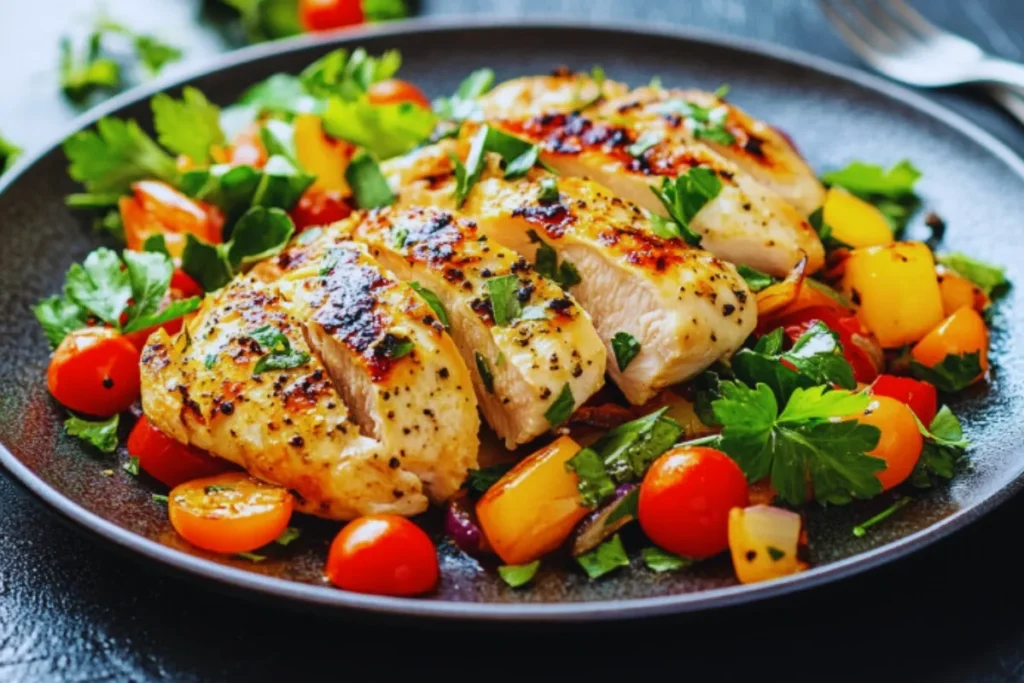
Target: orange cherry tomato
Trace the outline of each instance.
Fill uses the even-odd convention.
[[[71,410],[95,416],[109,416],[127,410],[140,395],[139,351],[129,340],[110,328],[88,327],[70,332],[54,352],[49,365],[47,375],[48,389],[57,401]]]
[[[888,396],[874,395],[865,411],[849,417],[863,424],[873,425],[881,431],[879,443],[868,455],[882,459],[886,464],[886,469],[876,474],[885,491],[901,483],[909,477],[917,463],[923,447],[923,439],[912,411],[906,404]]]
[[[729,456],[713,448],[701,447],[678,447],[667,452],[654,462],[642,481],[638,505],[638,517],[643,531],[658,547],[686,557],[703,558],[718,554],[728,548],[728,519],[731,508],[746,507],[749,503],[748,485],[742,470]]]
[[[292,514],[294,502],[292,494],[282,487],[271,485],[253,478],[244,472],[230,472],[193,480],[174,487],[168,497],[169,515],[172,526],[186,540],[197,547],[214,552],[231,554],[252,551],[274,541],[287,527]]]
[[[369,102],[376,105],[395,104],[403,102],[408,102],[425,109],[430,109],[430,102],[421,90],[409,82],[397,79],[389,79],[372,84],[367,92]]]
[[[328,579],[340,588],[354,592],[395,596],[411,596],[431,591],[438,581],[439,569],[435,546],[425,532],[408,519],[396,515],[380,514],[361,517],[351,522],[338,533],[330,548],[325,572]]]
[[[935,386],[925,381],[891,375],[881,375],[874,381],[869,390],[872,395],[891,397],[907,405],[917,416],[924,426],[929,426],[937,413],[938,404],[937,391]]]
[[[299,0],[299,15],[302,26],[308,31],[325,31],[346,26],[361,24],[364,20],[364,15],[361,0]]]
[[[208,243],[218,243],[222,241],[221,232],[224,220],[219,210],[211,205],[191,199],[167,184],[159,181],[140,181],[133,185],[134,196],[120,198],[119,205],[124,226],[126,246],[133,250],[142,250],[147,238],[156,235],[163,235],[171,256],[180,257],[185,245],[185,235],[190,233]]]
[[[325,226],[345,218],[352,213],[352,207],[346,202],[342,193],[334,190],[320,190],[314,187],[306,191],[291,212],[292,217],[297,231],[316,226]]]
[[[979,351],[979,360],[982,371],[979,378],[988,370],[988,361],[989,332],[980,314],[971,306],[964,306],[948,317],[937,327],[930,332],[913,347],[911,354],[915,361],[931,368],[941,363],[947,355],[962,355]]]
[[[215,475],[232,469],[231,463],[211,456],[204,451],[178,442],[155,427],[146,417],[142,416],[133,428],[127,440],[127,448],[130,455],[138,458],[141,469],[151,476],[167,486],[172,488],[191,480]]]

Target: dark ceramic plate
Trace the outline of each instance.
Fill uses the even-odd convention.
[[[889,504],[891,499],[807,513],[813,570],[779,581],[749,586],[737,586],[726,558],[675,575],[654,575],[638,566],[593,583],[564,564],[548,563],[531,590],[512,591],[474,561],[442,544],[443,580],[430,598],[409,600],[356,595],[326,587],[320,576],[327,545],[337,525],[302,519],[303,538],[260,564],[209,556],[187,548],[168,526],[165,507],[150,498],[162,489],[144,477],[137,480],[121,470],[124,454],[101,458],[61,432],[63,412],[48,396],[43,379],[49,352],[29,309],[38,300],[59,290],[65,269],[98,244],[86,225],[63,207],[63,196],[74,189],[58,146],[24,162],[0,184],[0,311],[0,387],[0,464],[32,493],[74,523],[131,552],[207,582],[310,606],[465,619],[568,620],[624,618],[705,609],[778,595],[838,579],[900,557],[966,525],[1017,491],[1024,480],[1024,369],[1017,339],[1024,339],[1021,290],[1013,291],[997,308],[991,383],[958,398],[954,406],[974,444],[971,469],[946,486],[916,496],[913,503],[864,538],[853,537],[851,527]],[[398,47],[404,54],[403,75],[434,95],[451,92],[470,69],[486,65],[496,69],[500,78],[547,71],[560,63],[581,69],[600,62],[611,77],[641,85],[657,74],[668,85],[690,84],[709,89],[729,82],[734,102],[791,132],[816,169],[832,168],[857,158],[887,163],[910,157],[924,172],[921,188],[927,208],[938,212],[949,224],[945,246],[1008,265],[1011,278],[1024,273],[1024,241],[1020,234],[1024,205],[1024,165],[993,138],[966,121],[916,95],[860,73],[779,48],[686,31],[628,28],[416,22],[333,41],[300,40],[242,50],[188,80],[220,102],[231,102],[244,87],[277,71],[296,71],[337,44],[359,43],[372,52]],[[77,123],[83,128],[105,113],[148,119],[147,98],[167,83],[117,98]],[[441,526],[434,518],[425,521],[429,529]]]

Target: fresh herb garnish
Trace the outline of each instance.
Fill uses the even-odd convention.
[[[462,81],[454,95],[448,98],[441,98],[433,102],[433,109],[439,117],[460,121],[469,119],[476,120],[482,117],[476,100],[492,88],[495,80],[495,72],[487,67],[474,71]]]
[[[924,443],[921,455],[910,479],[911,483],[918,488],[930,488],[935,477],[949,479],[953,478],[955,465],[963,458],[970,443],[964,436],[961,424],[953,412],[946,406],[942,406],[928,427],[919,423],[919,428],[924,438]]]
[[[472,187],[479,181],[485,166],[487,152],[497,153],[505,164],[504,178],[511,179],[522,177],[538,162],[540,148],[485,124],[473,135],[465,164],[452,156],[457,181],[455,193],[457,204],[461,206]]]
[[[619,535],[616,534],[593,550],[577,557],[577,561],[591,579],[596,579],[621,567],[629,566],[629,560]]]
[[[690,228],[690,222],[705,205],[717,197],[722,188],[722,183],[715,171],[705,167],[698,166],[690,169],[675,179],[663,178],[661,188],[651,188],[664,206],[669,215],[669,220],[652,213],[652,227],[657,235],[667,238],[681,238],[689,244],[695,246],[700,244],[701,236]]]
[[[226,285],[237,272],[251,264],[279,253],[287,244],[294,233],[294,225],[290,217],[281,209],[255,206],[243,215],[236,223],[231,239],[222,244],[210,244],[202,241],[190,234],[186,236],[186,245],[182,254],[182,270],[200,284],[205,291],[214,291]]]
[[[410,102],[376,105],[370,103],[366,95],[361,95],[357,99],[347,100],[340,97],[331,97],[323,114],[323,127],[325,132],[334,137],[359,145],[382,160],[406,153],[428,139],[436,124],[436,116],[430,111]]]
[[[257,42],[276,39],[298,34],[303,31],[300,21],[295,0],[221,0],[237,11],[248,42]]]
[[[566,462],[566,470],[574,472],[578,475],[578,487],[584,504],[588,506],[596,506],[613,495],[615,488],[615,482],[608,473],[601,455],[591,448],[583,448]]]
[[[501,327],[509,326],[518,318],[522,310],[522,305],[517,296],[519,285],[519,278],[514,274],[489,278],[486,282],[492,310],[492,316],[495,324]]]
[[[611,341],[618,369],[623,372],[641,351],[641,345],[631,334],[621,331],[615,334]]]
[[[182,100],[176,100],[165,93],[159,93],[152,98],[151,103],[154,119],[154,124],[160,144],[173,152],[184,155],[197,164],[202,164],[210,160],[210,151],[214,146],[224,144],[225,137],[220,124],[220,111],[217,106],[209,102],[202,92],[195,88],[186,86],[182,91]]]
[[[275,543],[282,546],[287,546],[296,540],[301,536],[301,531],[298,527],[289,527],[286,528],[274,542]]]
[[[831,186],[839,186],[875,205],[888,219],[897,238],[903,232],[910,218],[921,204],[920,197],[914,192],[914,186],[921,175],[920,171],[907,160],[902,160],[886,171],[882,166],[855,161],[842,169],[825,173],[822,177],[823,182]]]
[[[912,359],[910,365],[910,371],[913,376],[931,383],[941,391],[948,393],[954,393],[965,388],[974,382],[982,372],[980,360],[980,351],[959,355],[949,354],[939,363],[931,368]]]
[[[858,525],[853,527],[852,532],[853,536],[860,538],[866,535],[868,529],[883,521],[913,500],[909,497],[902,497],[886,509]]]
[[[141,129],[136,122],[107,117],[97,121],[95,130],[85,130],[74,134],[64,142],[63,149],[69,161],[68,173],[73,179],[82,183],[90,193],[128,193],[133,182],[146,179],[159,179],[175,184],[178,174],[175,160]]]
[[[209,495],[220,492],[224,492],[235,491],[235,488],[231,486],[221,485],[207,485],[204,489],[204,494]]]
[[[677,555],[661,549],[655,546],[645,548],[641,551],[642,557],[648,569],[657,573],[676,571],[688,568],[695,564],[695,560]]]
[[[724,127],[729,110],[724,106],[704,107],[695,103],[679,99],[670,99],[656,106],[655,110],[664,115],[682,117],[693,136],[698,139],[704,139],[724,145],[733,145],[737,139]]]
[[[1006,277],[1004,267],[992,265],[958,252],[936,255],[936,261],[974,284],[988,296],[993,298],[1003,293],[1008,287],[1009,282]]]
[[[767,384],[759,382],[752,388],[738,381],[723,381],[720,385],[721,397],[712,403],[715,418],[724,428],[717,446],[737,461],[750,482],[769,477],[780,499],[791,505],[804,503],[810,482],[816,499],[822,503],[845,504],[856,498],[870,498],[882,491],[881,484],[875,475],[886,467],[884,461],[866,454],[878,445],[880,429],[852,420],[833,421],[865,410],[871,398],[865,394],[853,394],[844,390],[830,390],[825,386],[794,389],[781,411],[775,394]]]
[[[447,311],[442,301],[434,292],[414,281],[409,283],[411,288],[424,300],[433,311],[441,323],[446,329],[450,327],[450,322]]]
[[[539,559],[527,564],[517,565],[505,565],[497,567],[499,575],[506,584],[513,588],[520,587],[532,581],[538,571],[540,564]]]
[[[470,469],[468,472],[465,486],[472,492],[479,494],[484,493],[500,479],[506,473],[514,466],[510,463],[502,463],[481,469]]]
[[[538,200],[543,203],[553,203],[559,201],[560,196],[556,178],[552,177],[545,177],[540,180],[539,185]]]
[[[104,89],[117,89],[121,82],[121,74],[120,65],[113,59],[102,54],[102,32],[94,31],[89,35],[84,51],[77,54],[69,38],[65,37],[60,40],[60,86],[65,95],[73,101],[80,102],[95,90]]]
[[[547,409],[544,414],[551,427],[556,427],[568,420],[575,408],[575,399],[572,394],[570,384],[566,382],[555,399]]]
[[[544,277],[560,285],[564,290],[582,282],[579,272],[571,262],[564,260],[559,264],[557,253],[551,246],[543,241],[535,231],[531,230],[527,233],[531,243],[538,244],[534,266],[536,271]]]
[[[369,153],[361,152],[354,156],[345,172],[346,180],[351,188],[358,208],[366,209],[388,206],[394,203],[395,197],[376,160]]]
[[[264,354],[257,362],[252,371],[254,376],[269,370],[280,370],[297,368],[309,363],[311,359],[310,354],[293,350],[289,339],[276,327],[269,325],[265,325],[248,333],[248,336],[258,343]]]
[[[488,393],[494,394],[494,377],[487,359],[479,352],[474,352],[474,355],[477,369],[484,387]]]
[[[738,265],[736,268],[739,275],[744,279],[751,291],[755,293],[764,289],[773,284],[776,280],[772,276],[745,265]]]
[[[139,476],[140,472],[140,459],[135,456],[130,456],[128,460],[123,464],[122,469],[130,474],[134,476]]]
[[[22,153],[22,149],[7,139],[0,135],[0,175],[11,168]]]
[[[415,347],[415,343],[407,337],[387,332],[375,348],[375,354],[392,361],[398,360],[410,354]]]
[[[247,560],[254,563],[259,563],[264,561],[268,558],[266,556],[250,552],[242,552],[240,553],[236,553],[234,556],[238,558]]]
[[[163,503],[169,503],[169,498],[167,495],[159,494],[152,494],[151,497],[154,502]]]
[[[853,249],[850,245],[832,236],[833,228],[824,221],[824,216],[823,207],[819,207],[810,214],[808,218],[808,222],[818,235],[826,251],[830,252],[840,248],[845,249]]]
[[[638,158],[642,157],[647,151],[661,142],[663,138],[663,134],[659,131],[646,131],[639,136],[637,140],[627,147],[627,152],[632,156]]]
[[[65,431],[68,435],[77,437],[90,444],[102,452],[111,453],[115,451],[118,443],[117,433],[119,422],[119,415],[116,414],[105,420],[99,421],[91,421],[72,416],[67,419],[64,424]]]
[[[135,54],[150,75],[156,75],[168,64],[180,60],[183,54],[180,49],[165,42],[153,35],[139,33],[121,24],[108,19],[101,22],[97,29],[105,33],[116,34],[122,36],[130,41],[133,47]]]

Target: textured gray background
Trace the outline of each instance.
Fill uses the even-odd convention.
[[[308,676],[363,680],[434,674],[481,677],[562,678],[597,671],[616,678],[683,677],[795,679],[1021,680],[1024,669],[1024,592],[1020,587],[1017,541],[1024,499],[1011,503],[967,531],[898,565],[793,599],[670,623],[587,630],[569,627],[556,634],[519,633],[496,635],[349,624],[302,616],[207,593],[177,579],[163,578],[67,531],[0,476],[0,680],[213,680]],[[537,14],[682,23],[775,41],[852,64],[855,60],[832,34],[812,1],[789,0],[567,1],[425,0],[422,14],[471,13],[508,17]],[[43,146],[58,135],[74,113],[56,94],[56,42],[59,34],[87,24],[96,6],[87,1],[0,2],[0,132],[28,146]],[[197,2],[182,0],[107,0],[103,5],[118,19],[187,47],[191,63],[199,62],[231,44],[208,27],[196,29]],[[1013,58],[1022,59],[1024,16],[1019,0],[959,2],[917,0],[929,15]],[[970,116],[1019,151],[1024,151],[1024,131],[981,99],[959,92],[936,95],[937,99]]]

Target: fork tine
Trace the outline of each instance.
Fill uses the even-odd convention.
[[[896,41],[867,18],[854,0],[822,0],[821,5],[827,16],[843,35],[848,43],[858,45],[861,56],[865,56],[864,52],[869,51],[877,53],[891,53],[897,48]]]
[[[929,21],[923,16],[902,0],[889,0],[888,4],[890,11],[894,12],[904,20],[906,24],[924,38],[937,36],[944,32]]]
[[[921,42],[921,35],[908,29],[907,24],[903,22],[892,12],[894,0],[862,0],[862,4],[866,6],[867,12],[874,18],[875,24],[881,28],[895,42],[904,44]]]

